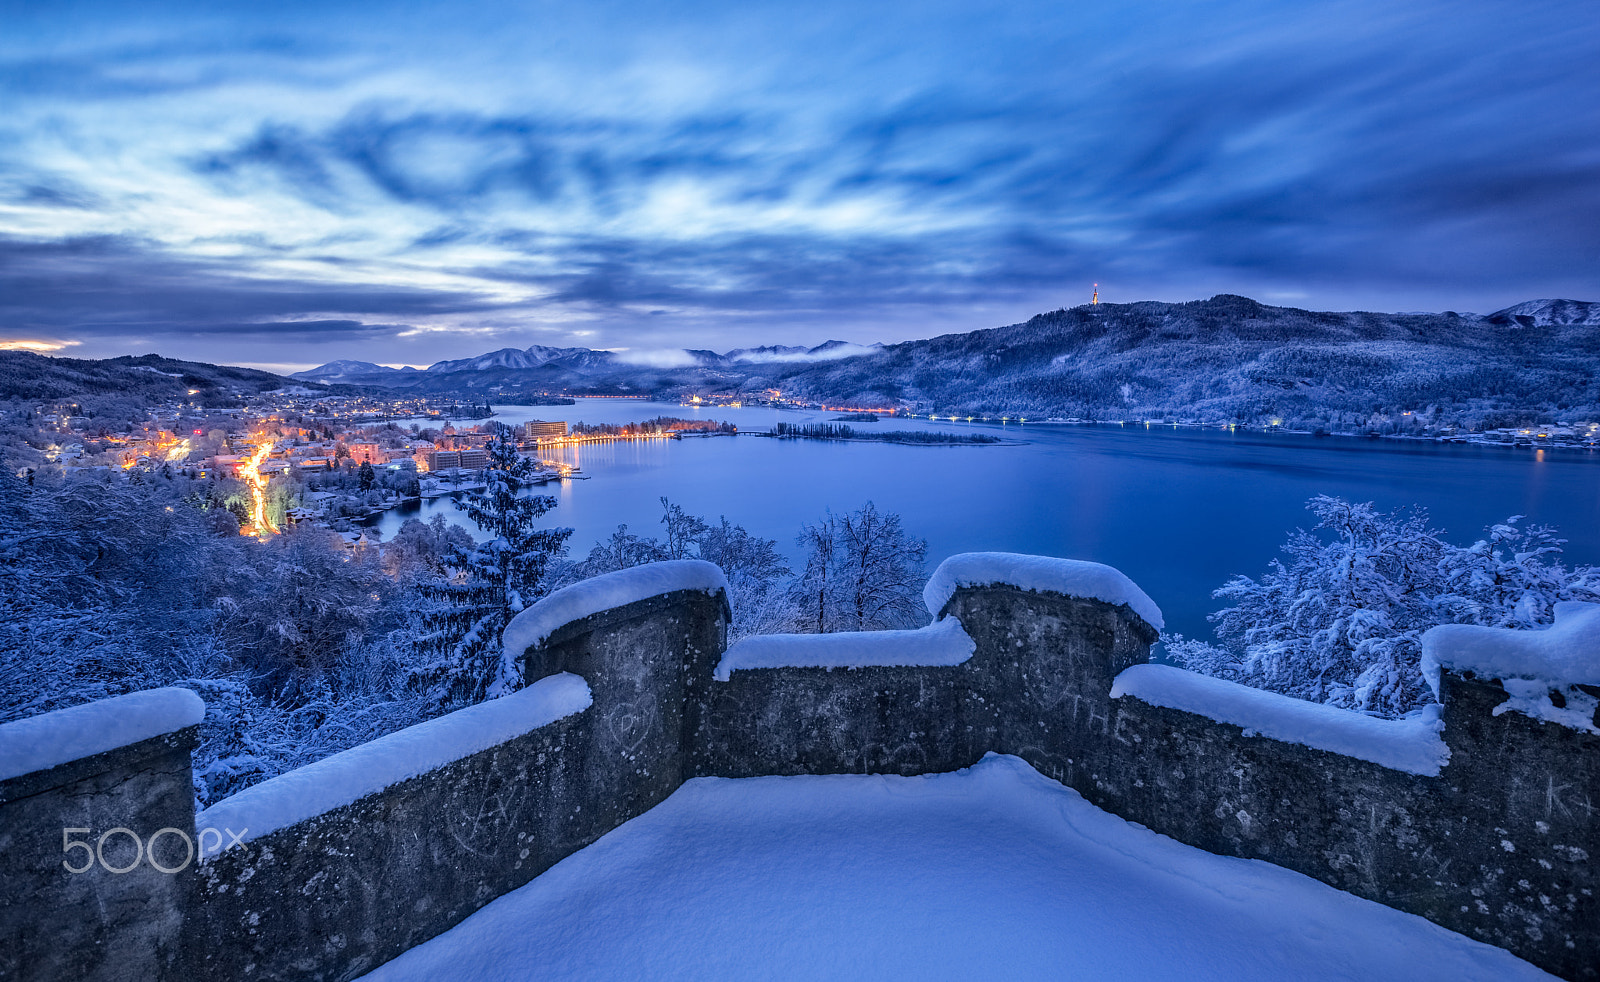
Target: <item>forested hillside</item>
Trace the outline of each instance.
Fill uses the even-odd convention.
[[[1539,317],[1519,306],[1516,315],[1326,313],[1262,305],[1244,297],[1220,296],[1207,301],[1086,306],[1039,315],[1022,324],[889,346],[881,352],[792,372],[784,381],[787,391],[864,405],[906,403],[940,412],[1019,413],[1101,419],[1170,417],[1208,421],[1256,422],[1276,418],[1337,425],[1360,423],[1373,413],[1428,412],[1472,425],[1504,425],[1546,417],[1600,419],[1600,328],[1591,323],[1596,305],[1559,302],[1567,318]]]
[[[1600,304],[1563,300],[1529,301],[1486,316],[1448,312],[1435,314],[1333,313],[1265,305],[1244,297],[1225,295],[1187,303],[1100,304],[1053,311],[1014,325],[870,348],[833,342],[810,349],[760,348],[718,353],[700,350],[668,351],[658,364],[636,364],[611,351],[551,348],[509,349],[436,364],[425,371],[388,369],[371,363],[338,362],[297,377],[406,389],[515,398],[519,393],[650,394],[665,398],[718,392],[762,399],[777,389],[785,399],[941,413],[1085,418],[1102,420],[1168,418],[1210,422],[1266,423],[1276,419],[1301,429],[1360,430],[1376,415],[1391,420],[1406,413],[1429,426],[1459,425],[1474,429],[1566,420],[1600,420]]]
[[[182,397],[208,406],[235,400],[238,396],[276,389],[298,383],[265,371],[177,360],[156,355],[126,356],[102,360],[49,357],[23,351],[0,351],[0,400],[56,400],[107,397],[157,401]]]

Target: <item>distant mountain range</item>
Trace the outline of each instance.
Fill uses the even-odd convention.
[[[666,398],[713,393],[756,395],[775,388],[788,397],[852,406],[901,406],[922,412],[1038,415],[1097,419],[1162,418],[1254,422],[1277,417],[1309,425],[1358,423],[1375,413],[1426,412],[1475,425],[1503,418],[1600,419],[1600,302],[1533,300],[1485,316],[1449,312],[1435,314],[1331,313],[1265,305],[1245,297],[1222,295],[1201,302],[1088,305],[1041,314],[1019,324],[890,345],[863,346],[834,341],[813,348],[761,347],[722,353],[692,349],[648,354],[534,346],[438,363],[422,370],[339,360],[293,376],[307,381],[514,398],[518,393],[651,394]]]
[[[505,348],[468,358],[442,361],[423,369],[408,367],[394,368],[363,361],[340,360],[294,374],[294,378],[315,382],[396,387],[458,387],[465,381],[471,388],[481,388],[486,380],[495,385],[527,383],[515,373],[535,372],[542,383],[558,374],[588,379],[621,375],[614,383],[636,391],[637,381],[660,369],[677,374],[704,369],[716,373],[762,365],[792,365],[811,364],[874,353],[885,347],[880,344],[867,346],[839,341],[829,341],[815,347],[771,346],[735,349],[722,354],[704,349],[679,349],[660,352],[633,353],[575,347],[559,348],[537,345],[525,349]],[[464,373],[480,373],[476,379],[443,378]]]
[[[1600,303],[1556,299],[1525,302],[1490,314],[1321,312],[1265,305],[1238,295],[1184,303],[1099,304],[1044,313],[1018,324],[895,344],[864,346],[835,340],[815,347],[766,346],[719,353],[695,348],[649,353],[540,346],[509,348],[421,368],[396,369],[365,361],[335,361],[288,378],[266,372],[170,359],[154,355],[94,360],[0,351],[0,400],[70,399],[108,405],[184,396],[212,405],[235,404],[243,396],[296,384],[334,391],[361,389],[495,401],[533,400],[541,394],[646,394],[666,399],[721,394],[758,399],[776,389],[786,398],[850,407],[902,407],[923,413],[1258,423],[1278,419],[1298,428],[1361,429],[1375,416],[1479,427],[1562,421],[1600,421]]]

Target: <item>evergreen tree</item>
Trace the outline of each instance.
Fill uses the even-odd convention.
[[[442,708],[473,704],[491,696],[503,694],[521,686],[520,667],[503,661],[499,646],[500,634],[511,617],[548,591],[550,563],[564,551],[571,528],[540,528],[536,522],[558,503],[553,496],[522,494],[536,465],[518,454],[514,440],[503,430],[489,446],[484,490],[467,493],[456,505],[492,538],[454,557],[458,574],[450,580],[425,586],[422,591],[430,604],[422,613],[423,630],[422,645],[430,658],[413,672],[415,681],[426,688],[429,698]]]

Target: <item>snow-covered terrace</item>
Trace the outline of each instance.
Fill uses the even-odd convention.
[[[173,688],[129,695],[0,726],[0,841],[45,843],[0,854],[0,977],[15,963],[27,978],[489,980],[706,978],[1510,980],[1600,975],[1600,604],[1561,604],[1543,632],[1444,626],[1425,635],[1423,665],[1442,703],[1408,720],[1380,720],[1147,662],[1162,614],[1121,572],[1091,563],[980,552],[947,559],[924,593],[935,623],[919,630],[727,641],[726,581],[712,564],[687,560],[632,568],[556,592],[519,614],[504,634],[505,657],[534,681],[512,693],[414,726],[261,783],[193,814],[189,753],[205,708],[191,691]],[[108,818],[166,834],[162,863],[66,876],[56,850],[61,830],[105,829]]]
[[[1508,953],[1268,863],[1215,856],[1105,813],[1014,757],[991,755],[967,771],[926,776],[841,775],[690,780],[658,807],[622,826],[440,935],[363,977],[369,982],[490,982],[673,979],[1139,980],[1497,982],[1555,978]]]

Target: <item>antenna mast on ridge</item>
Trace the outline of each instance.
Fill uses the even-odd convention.
[[[1093,295],[1091,301],[1091,305],[1098,305],[1098,284],[1095,282]]]

